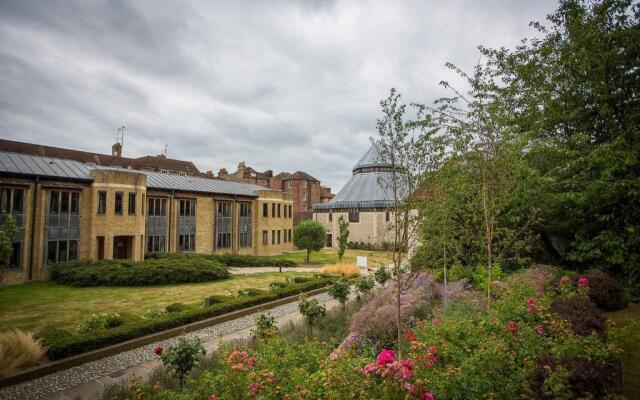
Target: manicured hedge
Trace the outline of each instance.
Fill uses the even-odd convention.
[[[231,275],[224,265],[212,259],[198,258],[190,259],[155,259],[138,262],[125,260],[77,261],[53,265],[51,272],[51,279],[57,283],[75,286],[137,286],[212,281],[227,278]]]
[[[295,267],[299,265],[295,262],[290,260],[267,256],[240,255],[238,254],[212,254],[190,253],[151,253],[146,256],[149,259],[197,259],[202,258],[215,260],[229,267]]]
[[[109,329],[98,329],[85,334],[73,333],[58,329],[43,329],[38,335],[47,347],[47,355],[51,361],[86,352],[135,338],[143,336],[234,311],[323,287],[331,283],[331,278],[317,278],[304,283],[289,285],[281,290],[260,293],[255,296],[243,296],[232,298],[227,301],[204,307],[200,304],[189,305],[182,311],[165,314],[157,318],[147,319],[128,319],[120,326]]]

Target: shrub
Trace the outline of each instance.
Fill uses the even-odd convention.
[[[621,394],[621,388],[622,374],[620,362],[605,362],[600,360],[568,358],[556,359],[546,354],[538,359],[533,381],[533,388],[537,398],[544,399],[569,398],[586,398],[601,399],[608,398],[612,394]]]
[[[182,311],[186,309],[187,307],[185,304],[178,302],[174,303],[171,303],[165,307],[165,311],[168,313],[177,313]]]
[[[604,272],[593,270],[595,271],[589,271],[586,275],[589,282],[589,287],[588,294],[590,299],[601,309],[607,311],[616,311],[626,307],[626,302],[624,298],[624,289],[622,284]]]
[[[202,341],[199,337],[193,340],[188,340],[184,337],[179,337],[176,345],[165,350],[161,347],[156,347],[155,351],[160,357],[163,364],[171,369],[179,381],[180,387],[182,387],[186,376],[201,359],[205,356],[206,352],[202,345]]]
[[[356,281],[355,287],[357,294],[357,300],[361,300],[362,296],[366,296],[370,294],[373,289],[374,289],[375,283],[373,276],[370,275],[365,278]]]
[[[203,259],[216,261],[229,267],[296,267],[297,263],[291,260],[285,259],[279,257],[246,255],[234,254],[227,253],[223,254],[180,253],[163,252],[161,253],[148,253],[146,259],[184,260]]]
[[[322,306],[317,299],[313,299],[309,300],[306,296],[301,296],[299,303],[299,310],[301,314],[305,317],[309,326],[310,333],[312,333],[313,323],[320,318],[326,315],[326,308],[323,304]]]
[[[22,369],[34,366],[44,360],[46,352],[40,340],[34,337],[33,332],[26,332],[16,329],[9,331],[0,333],[0,377],[6,376],[16,372]]]
[[[326,286],[332,280],[325,278],[319,278],[303,283],[290,285],[280,291],[272,292],[266,292],[258,296],[248,297],[232,297],[227,301],[204,308],[199,306],[187,306],[182,312],[174,313],[166,313],[158,318],[148,319],[135,319],[127,320],[122,325],[115,328],[98,330],[85,334],[69,332],[65,330],[54,328],[47,328],[40,331],[37,335],[48,349],[47,354],[50,360],[59,359],[150,334],[245,308]]]
[[[288,285],[286,282],[271,282],[269,286],[269,290],[274,291],[280,290],[284,288]]]
[[[345,310],[345,304],[349,297],[350,291],[350,287],[348,283],[342,279],[338,279],[329,287],[328,292],[329,295],[340,303],[343,310]]]
[[[357,267],[355,263],[335,263],[337,264],[328,265],[323,268],[323,272],[329,274],[335,275],[339,275],[346,278],[351,278],[360,276],[360,271],[358,267]]]
[[[554,300],[551,304],[550,310],[555,313],[568,322],[571,329],[575,334],[585,336],[595,332],[600,335],[604,335],[606,327],[606,317],[589,298],[576,296],[577,297],[561,298]]]
[[[203,299],[203,305],[204,307],[208,307],[215,304],[219,304],[229,300],[232,297],[228,296],[212,295],[213,296],[208,296]]]
[[[251,297],[260,295],[264,293],[264,291],[259,289],[251,288],[244,288],[246,289],[242,289],[238,290],[238,295],[241,296],[247,296]]]
[[[383,286],[390,280],[392,276],[391,273],[387,267],[378,267],[374,272],[375,281],[382,286]]]
[[[302,283],[307,282],[311,279],[310,278],[301,276],[297,276],[295,277],[294,277],[290,280],[294,283]]]
[[[141,317],[144,319],[155,318],[157,318],[165,314],[166,310],[156,309],[148,309],[146,310],[145,310]]]
[[[81,333],[85,333],[99,329],[108,329],[117,327],[121,325],[123,321],[121,316],[116,313],[110,314],[104,313],[99,314],[94,314],[80,324],[77,328],[77,332]]]
[[[277,332],[277,328],[275,322],[275,317],[264,313],[258,315],[255,321],[255,329],[253,333],[256,338],[264,339],[274,336]]]
[[[230,274],[225,266],[216,261],[203,258],[194,258],[192,259],[154,259],[137,262],[125,260],[75,261],[67,263],[53,264],[51,272],[51,279],[57,283],[75,286],[138,286],[212,281],[227,278]]]

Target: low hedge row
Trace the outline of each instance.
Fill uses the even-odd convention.
[[[170,259],[174,260],[179,259],[198,259],[202,258],[215,260],[229,267],[295,267],[299,264],[291,260],[284,259],[268,256],[238,255],[240,254],[212,254],[190,253],[175,253],[165,252],[163,253],[151,253],[146,256],[147,259]]]
[[[138,262],[127,260],[111,260],[89,261],[82,260],[58,264],[52,266],[50,278],[57,283],[75,286],[137,286],[212,281],[227,278],[231,275],[226,267],[221,263],[211,259],[201,258],[194,258],[190,259],[154,259]]]
[[[280,290],[265,292],[252,296],[243,296],[237,297],[205,307],[201,305],[188,305],[184,310],[165,314],[159,317],[150,319],[142,319],[126,318],[123,324],[117,327],[108,329],[104,328],[92,331],[85,334],[74,333],[56,328],[45,328],[39,332],[38,337],[42,339],[44,345],[48,348],[47,355],[50,360],[57,360],[154,333],[234,311],[323,287],[331,283],[332,279],[323,277],[297,284],[290,284]]]

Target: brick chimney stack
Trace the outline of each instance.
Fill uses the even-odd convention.
[[[220,170],[219,168],[218,176],[220,177],[224,177],[228,175],[228,170],[227,172],[226,168],[221,168]]]
[[[122,157],[122,144],[120,143],[116,143],[112,145],[112,156],[118,157]]]

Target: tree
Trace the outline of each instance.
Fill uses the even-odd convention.
[[[350,224],[345,220],[343,216],[340,216],[338,222],[339,226],[338,245],[339,246],[338,251],[338,255],[340,262],[345,252],[345,251],[348,240],[349,234],[350,233],[348,228]]]
[[[12,239],[18,232],[17,226],[15,220],[10,215],[0,229],[0,287],[3,286],[5,270],[9,265],[13,251]]]
[[[374,272],[374,277],[376,282],[382,286],[384,286],[391,278],[391,273],[387,267],[383,266],[377,268]]]
[[[326,314],[326,307],[319,303],[318,299],[313,299],[309,300],[304,294],[300,298],[298,306],[300,313],[307,319],[309,330],[311,336],[313,329],[313,324],[316,320],[325,316]]]
[[[395,300],[396,304],[396,324],[398,349],[402,341],[401,314],[401,294],[409,279],[404,279],[403,260],[406,251],[419,229],[420,218],[416,211],[421,201],[420,191],[424,185],[426,173],[436,167],[438,154],[432,147],[440,143],[432,135],[434,129],[427,123],[429,119],[424,113],[424,108],[415,105],[416,120],[409,120],[405,117],[406,105],[400,103],[400,95],[392,88],[388,97],[380,102],[383,116],[377,120],[378,137],[372,140],[378,151],[379,161],[389,166],[388,171],[380,176],[379,183],[390,200],[389,208],[395,218],[389,227],[393,238],[392,254],[393,268],[393,276],[396,286]]]
[[[359,302],[363,296],[367,296],[374,288],[375,284],[374,277],[371,275],[363,278],[356,281],[355,286],[357,292],[357,296],[356,298]]]
[[[298,224],[294,229],[294,235],[293,240],[294,244],[297,248],[306,250],[306,255],[305,260],[308,264],[311,251],[318,251],[322,249],[324,245],[326,237],[326,231],[323,225],[316,221],[312,220],[307,220]]]
[[[347,302],[350,292],[350,287],[348,283],[343,279],[339,278],[329,287],[328,292],[329,296],[340,302],[343,312],[345,310],[346,300]]]

